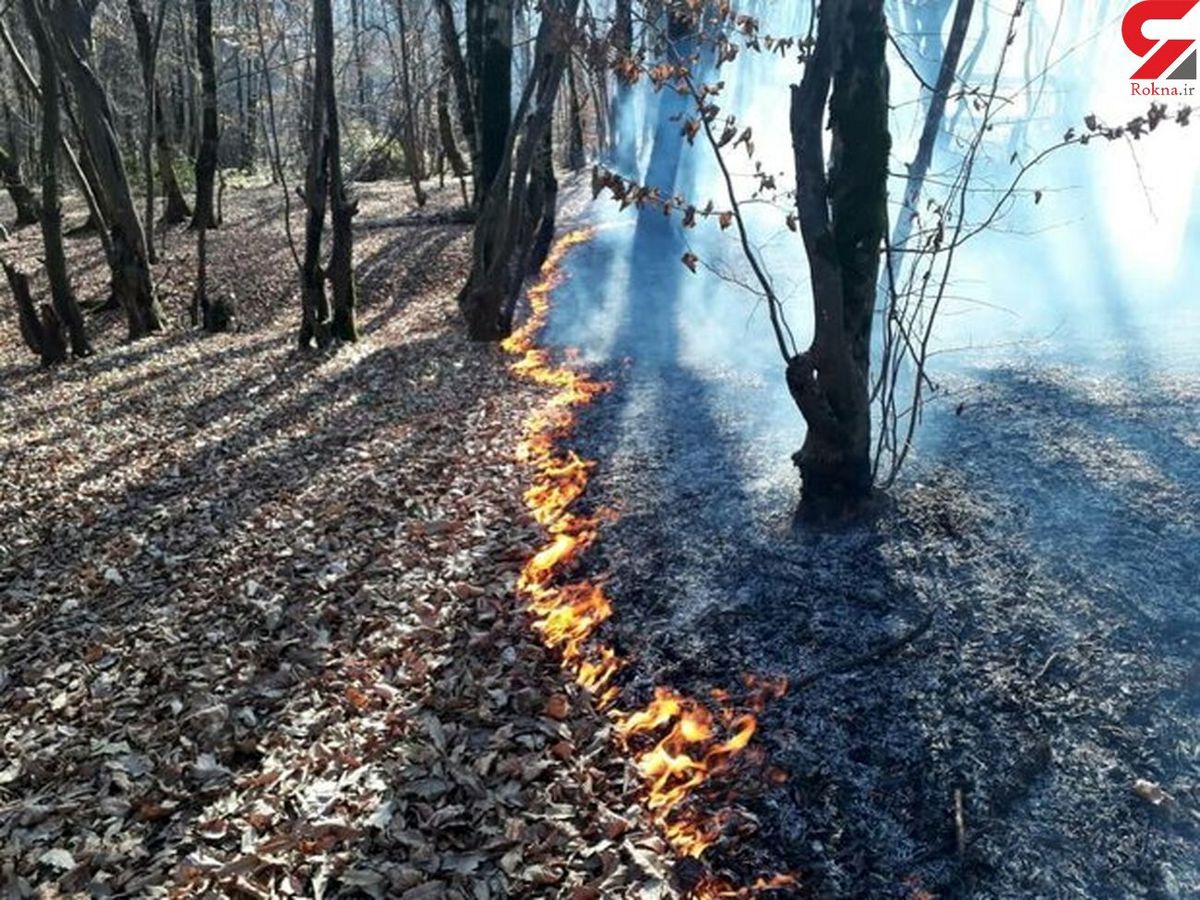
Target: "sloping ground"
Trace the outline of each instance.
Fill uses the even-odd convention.
[[[359,895],[417,898],[658,895],[660,842],[641,829],[630,791],[637,782],[608,748],[608,723],[571,689],[514,607],[512,582],[538,537],[520,502],[526,476],[512,452],[537,390],[510,379],[499,350],[469,346],[460,336],[452,298],[466,261],[462,226],[364,229],[356,249],[363,286],[363,341],[323,357],[295,352],[295,272],[278,221],[277,189],[230,190],[224,227],[212,237],[213,291],[237,294],[242,333],[205,338],[181,327],[190,290],[190,235],[170,232],[158,276],[173,327],[164,335],[126,346],[118,313],[98,320],[96,357],[44,373],[18,342],[10,302],[0,315],[0,876],[14,896]],[[104,299],[104,274],[93,240],[78,237],[70,243],[82,299]],[[397,215],[407,203],[397,188],[364,187],[362,220]],[[0,253],[36,253],[36,233],[27,229]]]

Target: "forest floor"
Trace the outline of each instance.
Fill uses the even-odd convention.
[[[621,512],[602,529],[586,573],[603,580],[617,612],[599,635],[636,664],[623,671],[625,696],[644,697],[663,683],[694,696],[736,688],[743,672],[790,679],[788,694],[767,704],[756,741],[788,780],[742,801],[754,834],[714,850],[714,863],[742,874],[787,870],[799,875],[798,894],[820,898],[1200,897],[1200,366],[1156,369],[1151,355],[1132,367],[1127,342],[1106,366],[1065,365],[1047,351],[976,354],[969,365],[935,374],[951,401],[929,408],[909,472],[869,520],[820,529],[793,522],[800,485],[790,459],[803,433],[771,348],[758,352],[744,297],[712,296],[712,283],[687,272],[656,213],[633,229],[629,213],[567,257],[570,278],[553,303],[549,339],[578,348],[586,364],[614,387],[584,412],[574,449],[595,463],[587,503]],[[628,278],[629,290],[589,291]]]
[[[186,327],[194,242],[187,230],[168,230],[156,276],[171,325],[166,333],[129,345],[119,312],[90,318],[97,354],[46,372],[19,342],[11,302],[0,311],[0,879],[11,896],[357,896],[427,898],[656,896],[664,892],[660,841],[641,824],[629,765],[609,750],[609,722],[576,695],[515,606],[513,580],[538,538],[520,500],[527,476],[513,456],[522,421],[542,395],[511,377],[499,349],[467,345],[453,303],[469,252],[465,226],[365,227],[411,211],[406,188],[364,184],[356,256],[362,288],[361,342],[324,355],[297,352],[297,276],[284,236],[277,188],[230,188],[222,227],[210,236],[212,293],[237,296],[240,333],[206,337]],[[83,301],[104,300],[106,272],[93,236],[69,240],[75,286]],[[0,248],[11,259],[38,255],[37,229],[26,229]],[[433,207],[450,208],[458,191],[434,192]]]
[[[395,226],[410,211],[405,188],[364,185],[357,248],[364,340],[324,356],[296,352],[297,284],[275,189],[230,188],[224,226],[212,235],[213,293],[236,293],[242,332],[208,337],[186,328],[193,240],[172,229],[158,273],[172,327],[164,335],[127,345],[119,313],[92,319],[98,354],[46,373],[20,344],[10,303],[0,309],[0,877],[15,896],[148,896],[605,897],[670,895],[669,854],[643,821],[630,764],[611,748],[610,723],[573,689],[529,629],[512,591],[518,568],[540,541],[520,499],[529,477],[513,456],[524,420],[544,395],[510,376],[503,353],[464,342],[452,301],[467,261],[464,225]],[[796,418],[780,414],[778,372],[732,364],[676,327],[682,315],[705,324],[676,253],[649,239],[623,255],[621,234],[568,256],[574,278],[555,293],[549,340],[574,345],[612,388],[583,413],[574,447],[596,463],[584,508],[612,510],[582,568],[603,579],[616,611],[600,633],[629,663],[619,676],[626,709],[666,685],[692,696],[739,689],[743,673],[790,678],[790,692],[766,706],[754,744],[781,778],[738,799],[737,840],[719,843],[709,859],[739,884],[773,871],[799,875],[795,895],[826,897],[1184,897],[1200,895],[1200,661],[1196,586],[1200,581],[1200,384],[1194,374],[1140,373],[1137,381],[1019,359],[986,362],[945,380],[964,405],[932,416],[910,475],[872,521],[829,531],[794,528]],[[93,238],[78,237],[69,244],[81,298],[103,300],[105,272]],[[12,259],[38,255],[34,228],[0,247]],[[432,201],[443,212],[457,201],[449,188]],[[621,266],[641,277],[622,291]]]

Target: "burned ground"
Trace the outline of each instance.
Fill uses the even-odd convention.
[[[581,249],[556,308],[555,332],[615,384],[581,423],[580,453],[597,461],[589,502],[616,510],[587,566],[607,580],[617,613],[603,635],[636,664],[624,674],[627,697],[645,698],[658,683],[698,696],[715,687],[735,691],[742,672],[788,676],[793,688],[762,715],[760,737],[769,763],[790,773],[785,785],[736,785],[755,832],[715,853],[743,882],[762,872],[797,871],[800,896],[1085,897],[1186,897],[1200,892],[1200,678],[1198,588],[1200,581],[1200,383],[1192,374],[1163,372],[1131,382],[1113,373],[999,358],[942,379],[948,400],[932,408],[914,465],[869,523],[822,530],[793,526],[799,482],[787,456],[801,442],[800,418],[788,419],[782,377],[766,366],[727,365],[720,352],[696,359],[680,320],[705,314],[669,267],[683,268],[667,251],[628,263],[647,286],[622,310],[599,310],[586,286],[619,266],[610,243]],[[1158,806],[1133,791],[1139,778],[1163,787],[1175,800]]]

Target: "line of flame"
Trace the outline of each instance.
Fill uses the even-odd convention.
[[[529,316],[501,347],[517,357],[510,370],[517,376],[554,389],[548,400],[528,418],[517,456],[534,470],[533,483],[523,498],[535,521],[547,530],[547,541],[522,567],[517,586],[545,643],[560,652],[564,669],[608,711],[645,784],[645,801],[652,817],[677,854],[698,858],[717,841],[731,818],[729,811],[707,816],[691,802],[699,789],[747,747],[757,728],[756,716],[768,697],[783,695],[787,682],[747,679],[749,712],[736,710],[724,692],[713,691],[715,707],[664,687],[656,688],[654,699],[641,710],[623,711],[612,707],[618,692],[612,680],[625,663],[612,648],[593,638],[599,626],[612,615],[612,606],[602,586],[594,581],[565,579],[573,564],[596,539],[601,515],[583,516],[570,509],[585,490],[595,464],[560,446],[572,435],[578,410],[611,387],[568,365],[559,365],[535,342],[548,317],[552,293],[566,278],[561,262],[570,250],[594,237],[594,228],[582,228],[563,235],[553,246],[535,283],[527,290]],[[690,892],[697,898],[739,897],[795,883],[790,875],[758,880],[751,888],[736,888],[710,875]]]

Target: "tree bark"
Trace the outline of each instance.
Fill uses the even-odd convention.
[[[513,316],[522,281],[529,270],[536,248],[537,227],[531,227],[531,209],[538,208],[545,217],[545,195],[554,196],[534,168],[552,120],[555,100],[569,56],[569,44],[558,32],[559,23],[573,21],[580,0],[561,0],[557,5],[544,9],[536,40],[533,67],[520,99],[515,120],[523,124],[507,136],[498,171],[488,191],[473,236],[472,272],[458,300],[472,340],[499,341],[511,333]]]
[[[181,190],[174,167],[175,149],[165,124],[161,91],[155,104],[157,157],[159,174],[165,200],[162,219],[165,224],[175,225],[189,220],[192,212]]]
[[[92,7],[86,7],[78,0],[60,0],[55,6],[56,28],[53,41],[58,59],[70,79],[79,106],[82,128],[91,160],[106,197],[113,207],[113,218],[109,223],[111,246],[109,260],[114,292],[126,314],[130,340],[139,338],[163,328],[162,313],[157,301],[147,257],[146,242],[112,124],[112,112],[106,95],[89,62]],[[41,0],[25,0],[37,7],[42,6]]]
[[[46,269],[53,307],[59,322],[65,325],[70,336],[72,352],[78,359],[92,353],[86,333],[82,314],[69,278],[63,242],[62,221],[58,176],[58,151],[61,135],[59,80],[49,36],[45,30],[45,23],[36,19],[38,10],[34,2],[26,0],[25,9],[28,24],[37,48],[42,88],[41,95],[42,122],[40,152],[42,199],[40,214]],[[43,335],[49,343],[53,344],[48,335]]]
[[[405,107],[404,126],[404,137],[405,163],[418,207],[423,207],[427,200],[425,193],[421,186],[424,169],[415,127],[416,108],[411,86],[409,51],[404,0],[396,0],[396,4],[401,51],[401,84]]]
[[[340,151],[340,124],[333,77],[333,35],[332,16],[329,12],[327,32],[319,36],[327,55],[328,72],[325,99],[327,120],[329,180],[331,208],[332,243],[329,270],[329,275],[332,298],[332,335],[335,340],[354,342],[358,337],[356,318],[357,292],[353,267],[353,239],[352,220],[357,211],[357,204],[349,198],[343,174]],[[316,0],[328,10],[330,0]]]
[[[512,121],[512,106],[513,0],[484,0],[482,12],[481,41],[477,88],[477,107],[480,123],[480,163],[477,190],[482,197],[489,190],[503,163],[508,135]]]
[[[808,426],[804,445],[794,458],[802,477],[802,512],[820,519],[854,513],[871,495],[869,361],[871,327],[886,219],[886,182],[890,137],[887,126],[888,79],[885,58],[886,36],[882,0],[826,0],[821,8],[816,45],[799,86],[792,89],[791,125],[796,169],[798,218],[810,269],[814,310],[814,334],[810,347],[790,360],[787,371],[788,387]],[[832,152],[827,176],[823,146],[827,100]]]
[[[165,0],[160,0],[156,22],[152,25],[140,0],[126,0],[134,28],[139,60],[146,97],[145,118],[142,151],[142,162],[145,185],[145,222],[148,258],[151,263],[156,262],[153,225],[155,204],[154,163],[155,138],[158,122],[156,115],[158,104],[158,94],[156,84],[156,69],[158,49],[165,17]]]
[[[40,321],[35,310],[27,275],[5,262],[1,264],[18,310],[18,326],[23,339],[32,352],[39,355],[43,366],[48,367],[66,360],[66,346],[62,326],[51,306],[42,304]]]
[[[15,224],[18,228],[36,223],[39,219],[38,201],[33,192],[23,180],[19,163],[15,155],[10,154],[4,146],[0,146],[0,178],[3,178],[4,186],[13,202],[17,212]]]
[[[453,9],[449,0],[437,0],[444,65],[452,80],[459,122],[471,162],[471,172],[478,183],[479,152],[477,123],[471,84],[455,24]]]
[[[355,204],[348,199],[341,171],[339,125],[333,74],[333,22],[330,0],[313,0],[314,60],[309,154],[306,176],[307,215],[304,258],[301,271],[303,315],[299,337],[300,348],[307,348],[315,341],[318,348],[324,348],[334,339],[353,341],[358,337],[355,316],[356,292],[353,269],[352,218],[356,211]],[[320,260],[327,195],[332,202],[333,243],[328,274],[333,296],[332,313],[325,287],[326,276]]]
[[[214,205],[215,177],[218,163],[219,129],[212,18],[212,0],[193,0],[196,31],[196,49],[201,78],[201,129],[199,149],[195,165],[196,197],[191,224],[193,228],[203,226],[211,228],[218,226]]]
[[[454,176],[459,180],[465,206],[470,203],[465,178],[468,171],[466,163],[457,147],[450,115],[448,94],[444,83],[439,85],[436,99],[439,136],[443,160],[449,163]]]
[[[584,136],[581,112],[581,104],[577,90],[573,63],[568,61],[566,72],[568,88],[569,122],[568,166],[573,171],[580,171],[586,163],[584,141]]]

